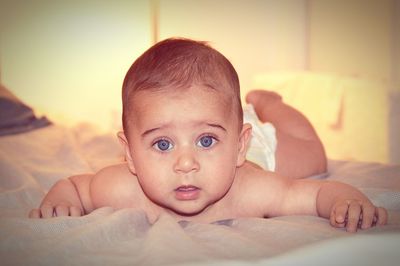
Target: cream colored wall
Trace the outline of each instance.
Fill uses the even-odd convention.
[[[310,38],[309,69],[315,71],[332,72],[341,74],[358,76],[388,81],[391,77],[391,61],[392,29],[391,25],[393,1],[391,0],[372,1],[358,0],[337,1],[327,0],[310,0]]]
[[[30,105],[44,113],[57,122],[72,124],[78,121],[90,121],[97,124],[104,129],[108,129],[118,122],[121,105],[120,94],[123,78],[133,60],[149,47],[151,40],[150,5],[148,1],[108,1],[104,0],[78,1],[48,1],[2,1],[0,9],[1,40],[0,45],[1,75],[2,83]]]
[[[394,41],[392,45],[393,57],[392,80],[393,80],[391,97],[393,100],[393,104],[390,109],[390,130],[389,134],[390,148],[391,146],[390,153],[391,162],[400,163],[400,98],[400,0],[397,0],[393,9],[393,24],[392,33],[394,37]]]
[[[295,70],[303,69],[305,65],[306,47],[306,1],[281,0],[283,1],[265,0],[239,1],[235,0],[221,0],[217,1],[211,0],[194,1],[176,0],[159,0],[159,40],[178,36],[192,38],[199,40],[209,41],[211,45],[225,55],[234,65],[239,75],[243,96],[251,88],[253,74],[273,70],[282,70],[286,69]]]
[[[393,22],[392,30],[393,42],[391,48],[392,54],[391,59],[392,57],[392,75],[393,85],[392,90],[394,90],[398,92],[400,92],[400,0],[395,0],[393,4],[392,13],[392,24]]]
[[[400,163],[400,140],[399,136],[400,130],[399,114],[400,96],[400,4],[400,0],[371,0],[367,1],[362,0],[334,1],[326,0],[309,0],[310,35],[309,42],[309,70],[333,73],[369,79],[373,81],[383,82],[384,86],[380,87],[381,92],[366,90],[359,99],[361,104],[353,105],[349,111],[359,116],[358,121],[348,121],[352,124],[362,121],[369,121],[361,132],[353,132],[349,139],[356,139],[355,143],[347,140],[346,148],[350,147],[354,150],[359,150],[360,154],[354,159],[368,158],[378,161],[385,162]],[[343,148],[337,147],[331,150],[331,154],[340,154]],[[375,109],[372,114],[369,109],[372,103]],[[367,149],[369,141],[371,147]]]

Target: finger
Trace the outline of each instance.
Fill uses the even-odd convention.
[[[55,216],[59,217],[68,216],[69,216],[69,210],[68,206],[62,205],[57,205],[55,208]]]
[[[388,217],[387,210],[384,208],[378,207],[376,208],[375,209],[375,214],[377,217],[377,222],[376,224],[380,226],[381,225],[385,225],[387,223]]]
[[[364,229],[370,228],[372,226],[374,215],[375,217],[375,210],[376,208],[372,205],[368,203],[367,203],[363,205],[362,206],[362,217],[361,228]]]
[[[47,202],[43,204],[42,205],[40,208],[41,216],[43,218],[49,218],[53,217],[53,207],[51,203]]]
[[[348,202],[343,202],[339,204],[338,204],[336,208],[335,209],[335,223],[338,225],[344,225],[339,227],[344,227],[346,221],[346,217],[348,210],[349,207]]]
[[[38,209],[32,209],[29,213],[29,218],[37,219],[40,218],[40,210]]]
[[[357,230],[358,224],[360,217],[361,211],[361,207],[359,203],[355,201],[352,201],[349,206],[348,213],[348,219],[347,223],[346,228],[348,232],[356,232]]]
[[[69,208],[70,216],[74,217],[78,217],[82,215],[81,209],[75,206],[72,206]]]
[[[334,227],[341,228],[345,227],[345,222],[339,223],[336,221],[336,215],[337,217],[336,210],[335,208],[331,213],[330,218],[330,224]]]

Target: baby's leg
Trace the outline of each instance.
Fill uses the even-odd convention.
[[[294,108],[284,103],[278,94],[270,91],[260,90],[256,90],[248,93],[246,97],[246,102],[252,104],[259,118],[263,122],[269,122],[273,124],[276,130],[277,143],[276,158],[276,167],[275,171],[280,174],[288,177],[297,178],[305,177],[325,172],[327,165],[327,160],[323,146],[313,127],[306,117]]]

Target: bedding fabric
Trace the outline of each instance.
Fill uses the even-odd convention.
[[[42,220],[27,219],[30,208],[37,207],[46,192],[56,180],[78,173],[93,172],[106,165],[123,160],[123,155],[115,136],[98,134],[85,124],[72,130],[53,125],[21,134],[0,137],[0,260],[2,265],[191,265],[341,265],[397,265],[400,260],[398,249],[400,242],[400,166],[340,161],[329,161],[329,174],[322,176],[310,177],[342,181],[356,186],[368,195],[374,203],[389,208],[389,223],[385,226],[362,231],[356,234],[348,234],[344,230],[332,228],[327,220],[310,216],[291,216],[266,219],[254,218],[231,219],[208,224],[181,221],[177,223],[170,216],[164,216],[151,225],[142,211],[132,209],[114,210],[108,207],[99,209],[88,215],[78,218],[64,217]]]
[[[33,111],[33,109],[25,104],[14,95],[1,84],[0,85],[0,136],[21,133],[44,127],[49,125],[52,123],[45,117],[36,117]]]

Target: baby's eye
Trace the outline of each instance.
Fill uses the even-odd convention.
[[[162,139],[160,140],[159,140],[153,144],[153,147],[160,151],[167,151],[171,149],[172,149],[173,145],[167,140],[166,139]]]
[[[201,137],[197,144],[199,146],[204,148],[208,148],[214,145],[217,141],[214,137],[210,136],[205,136]]]

